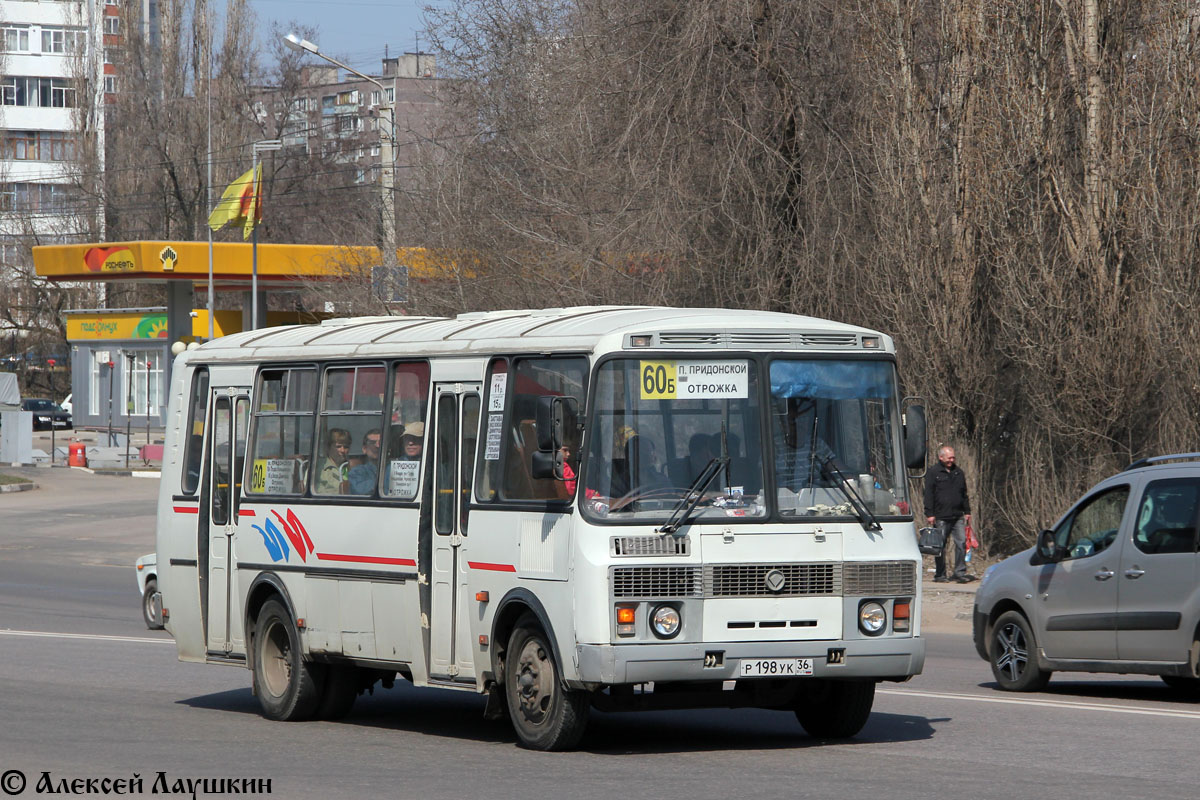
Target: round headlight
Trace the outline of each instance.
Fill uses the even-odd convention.
[[[886,611],[880,603],[871,601],[861,605],[859,611],[859,624],[862,631],[869,635],[877,635],[883,631],[886,625],[887,619]]]
[[[679,611],[671,606],[663,605],[655,609],[651,618],[651,626],[655,634],[661,638],[672,638],[679,632],[681,625],[681,619]]]

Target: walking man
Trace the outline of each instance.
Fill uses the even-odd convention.
[[[965,475],[956,464],[954,448],[944,445],[938,449],[938,464],[926,474],[924,500],[927,523],[939,527],[946,540],[953,541],[955,560],[953,576],[946,576],[945,550],[935,557],[935,582],[947,582],[951,579],[959,583],[967,583],[975,580],[974,576],[966,574],[966,526],[970,523],[971,517]]]

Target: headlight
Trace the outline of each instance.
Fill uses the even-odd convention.
[[[880,603],[873,601],[862,603],[859,610],[859,626],[863,633],[872,636],[879,635],[886,628],[887,616],[885,609]]]
[[[679,611],[671,606],[664,605],[656,608],[651,616],[651,626],[656,636],[666,639],[672,638],[679,632],[681,625],[681,619]]]
[[[987,582],[994,572],[996,568],[1000,564],[994,564],[986,568],[981,579],[980,584],[980,588],[982,588],[983,584]]]

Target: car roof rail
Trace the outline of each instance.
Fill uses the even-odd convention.
[[[1155,464],[1176,461],[1200,461],[1200,452],[1193,452],[1189,453],[1185,453],[1165,455],[1140,459],[1133,462],[1127,466],[1125,471],[1131,470]]]

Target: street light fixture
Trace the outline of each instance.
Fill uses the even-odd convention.
[[[381,82],[321,52],[316,44],[302,38],[293,33],[289,33],[283,37],[284,44],[293,51],[310,53],[378,87],[380,91],[380,113],[386,116],[386,125],[380,125],[381,172],[380,181],[382,195],[383,239],[382,265],[389,281],[401,278],[398,266],[394,198],[394,164],[393,143],[395,132],[394,99],[389,101],[386,88]],[[402,298],[406,295],[407,281],[401,280],[400,293]]]

